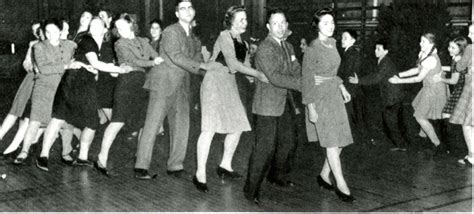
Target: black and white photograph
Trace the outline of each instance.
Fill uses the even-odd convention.
[[[472,0],[0,0],[0,212],[308,212],[473,213],[474,120],[472,114],[474,16]]]

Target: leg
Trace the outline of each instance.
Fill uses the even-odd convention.
[[[384,108],[383,114],[383,118],[387,126],[389,132],[389,136],[396,148],[398,148],[402,149],[406,148],[406,143],[404,139],[400,130],[400,125],[399,123],[401,119],[400,117],[400,113],[401,103],[398,103],[391,106],[388,106]]]
[[[473,126],[469,126],[463,125],[463,128],[462,126],[464,136],[468,150],[468,155],[472,160],[474,157],[474,142],[472,138],[473,130],[474,132],[474,128]]]
[[[29,121],[29,120],[30,119],[26,118],[22,120],[20,120],[19,127],[19,128],[12,142],[8,147],[3,153],[3,154],[7,154],[12,152],[16,150],[23,141],[28,127]],[[3,132],[3,127],[5,126],[2,126],[2,130]],[[0,136],[0,140],[2,137],[3,136]],[[7,117],[7,119],[9,115],[10,116],[9,114]],[[7,120],[6,118],[5,120]]]
[[[181,90],[177,94],[176,101],[170,105],[170,108],[168,112],[168,117],[170,129],[170,153],[167,165],[167,170],[172,171],[182,170],[187,148],[189,132],[189,102],[185,92]]]
[[[57,137],[59,131],[65,122],[64,121],[59,119],[53,118],[48,125],[45,132],[43,140],[42,150],[40,156],[40,157],[44,157],[48,158],[49,157],[49,153],[52,146]]]
[[[252,150],[249,161],[248,168],[248,172],[246,182],[244,188],[244,193],[247,199],[251,200],[256,197],[258,198],[261,185],[268,172],[275,149],[276,123],[276,117],[263,116],[257,115],[255,122],[255,133],[256,139],[254,144]]]
[[[148,107],[146,116],[145,123],[142,134],[139,140],[137,148],[137,158],[135,168],[140,169],[148,169],[150,165],[153,152],[154,142],[155,144],[157,130],[158,130],[160,125],[162,125],[165,117],[165,112],[169,102],[166,97],[161,95],[155,91],[150,91]],[[100,159],[102,163],[106,163],[104,160]],[[99,158],[101,158],[102,150],[100,155],[99,153]],[[104,148],[104,152],[109,150]],[[104,145],[102,143],[102,148]]]
[[[270,169],[269,175],[268,175],[271,180],[282,181],[286,181],[286,176],[290,170],[288,161],[289,161],[290,150],[291,151],[295,148],[296,144],[294,125],[294,117],[293,110],[287,102],[284,112],[282,116],[278,117],[277,122],[277,129],[276,134],[277,136],[275,154],[273,157],[272,163]]]
[[[98,154],[98,158],[101,164],[105,167],[106,167],[107,163],[108,155],[110,148],[119,132],[124,125],[124,123],[122,122],[111,122],[107,127],[104,133],[103,139],[102,141],[100,153]],[[87,153],[85,149],[84,152],[82,147],[83,143],[82,137],[86,136],[86,138],[84,142],[84,146],[87,142],[90,146],[90,141],[91,143],[95,133],[95,130],[92,134],[91,129],[87,130],[86,131],[87,127],[83,132],[82,136],[81,137],[81,150],[83,154],[83,158],[87,158]],[[88,151],[88,147],[87,145],[87,149]],[[86,160],[88,159],[84,159],[82,160]]]
[[[350,191],[345,180],[343,176],[341,164],[340,159],[340,153],[343,150],[337,147],[329,147],[331,148],[326,148],[327,156],[327,160],[334,176],[336,181],[337,187],[341,192],[345,194],[350,195]]]
[[[24,159],[28,156],[28,153],[31,145],[35,138],[39,128],[41,124],[42,123],[38,121],[34,121],[30,120],[25,136],[23,143],[23,146],[22,151],[17,157],[17,158]]]
[[[235,133],[230,133],[226,136],[224,144],[224,149],[223,156],[221,162],[219,166],[227,170],[232,172],[233,171],[232,166],[232,162],[233,156],[238,145],[242,132],[239,132]]]
[[[204,131],[200,134],[197,144],[197,164],[196,177],[200,183],[205,183],[207,182],[206,175],[206,165],[210,148],[211,143],[214,135],[216,133],[212,132]]]
[[[78,157],[79,159],[84,160],[88,160],[88,152],[91,144],[94,138],[95,134],[95,130],[94,130],[87,127],[82,131],[82,134],[80,140],[80,151]]]
[[[59,131],[60,131],[62,140],[62,155],[63,159],[65,156],[67,160],[72,160],[71,156],[70,158],[70,153],[71,153],[73,149],[72,146],[73,130],[76,129],[71,124],[65,123]]]
[[[438,146],[440,143],[440,141],[432,125],[428,120],[420,118],[416,118],[417,121],[420,125],[422,129],[427,135],[431,141],[435,146]]]
[[[0,140],[2,140],[5,135],[11,128],[15,123],[18,117],[12,114],[8,114],[4,120],[1,127],[0,128]]]

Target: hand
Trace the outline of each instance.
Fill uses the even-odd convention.
[[[400,82],[400,78],[398,76],[394,76],[390,78],[389,79],[388,81],[393,84],[398,84]]]
[[[269,81],[267,77],[266,77],[264,73],[259,71],[257,74],[256,78],[257,78],[261,81],[265,83],[269,83]]]
[[[318,115],[316,111],[317,110],[311,109],[313,110],[309,110],[309,120],[310,122],[315,124],[316,123],[318,119]]]
[[[345,85],[340,85],[340,89],[343,97],[344,103],[347,103],[351,101],[351,96],[349,92],[348,92],[344,86]]]
[[[98,70],[96,70],[93,66],[89,65],[82,64],[84,65],[81,66],[90,72],[97,75],[98,74]]]
[[[461,59],[461,55],[456,55],[458,56],[454,57],[454,61],[457,62]]]
[[[160,57],[157,57],[153,60],[155,65],[158,65],[162,63],[163,61],[164,63],[164,59]]]
[[[33,64],[29,62],[27,63],[23,63],[24,68],[28,73],[33,71]]]
[[[352,84],[358,84],[359,82],[359,81],[358,77],[356,73],[354,73],[355,76],[354,77],[350,76],[349,78],[349,82]]]
[[[441,77],[441,73],[437,73],[439,74],[435,74],[433,77],[433,81],[434,83],[438,83],[442,81],[443,78]]]
[[[66,67],[66,69],[79,69],[81,68],[83,63],[78,62],[74,61],[71,61]]]
[[[330,77],[325,77],[316,75],[314,76],[315,84],[315,85],[319,85],[328,80],[333,79]]]
[[[251,76],[245,76],[250,83],[254,83],[255,81],[255,77]]]
[[[122,74],[131,72],[132,70],[133,72],[133,68],[132,67],[125,64],[123,64],[119,67],[121,68],[121,72],[118,72]]]

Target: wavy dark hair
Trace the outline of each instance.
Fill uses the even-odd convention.
[[[239,12],[246,12],[246,8],[243,6],[239,5],[235,5],[230,7],[229,7],[226,12],[224,18],[223,23],[223,27],[226,29],[230,29],[235,18],[235,14]]]
[[[321,19],[324,15],[330,15],[334,17],[334,14],[333,9],[329,8],[324,8],[317,10],[313,15],[312,17],[311,26],[316,29],[319,30],[319,28],[318,26]]]

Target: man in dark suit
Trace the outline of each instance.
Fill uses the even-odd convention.
[[[153,67],[148,74],[144,87],[150,91],[149,103],[147,113],[144,129],[138,144],[137,158],[135,166],[135,177],[139,179],[150,179],[156,176],[148,174],[157,132],[167,115],[170,129],[170,153],[167,165],[167,174],[180,177],[184,171],[183,162],[185,158],[188,140],[189,130],[189,72],[194,74],[203,73],[203,70],[215,69],[222,65],[215,63],[203,63],[200,41],[192,34],[191,23],[196,15],[191,0],[178,0],[176,3],[176,14],[178,22],[169,26],[163,31],[160,47],[160,54],[165,61],[158,66]]]
[[[259,203],[259,193],[261,184],[265,176],[272,183],[282,186],[290,186],[295,185],[287,177],[287,162],[289,153],[295,145],[295,112],[292,94],[288,89],[301,90],[301,68],[295,56],[290,54],[294,52],[292,45],[284,40],[288,26],[285,15],[281,10],[276,9],[268,11],[267,26],[269,33],[266,39],[262,41],[256,52],[255,59],[256,69],[264,72],[270,83],[264,83],[257,80],[253,102],[252,111],[256,116],[255,126],[256,140],[253,146],[248,168],[248,173],[244,190],[245,197],[249,200]]]
[[[399,73],[395,65],[387,54],[389,53],[389,48],[386,40],[380,40],[376,42],[375,54],[378,59],[377,72],[359,79],[358,79],[357,75],[349,78],[349,82],[353,84],[370,85],[379,84],[383,107],[383,119],[388,129],[390,139],[395,146],[391,151],[406,151],[406,141],[404,138],[400,129],[402,121],[401,112],[402,102],[404,94],[400,85],[388,83],[388,79]]]

